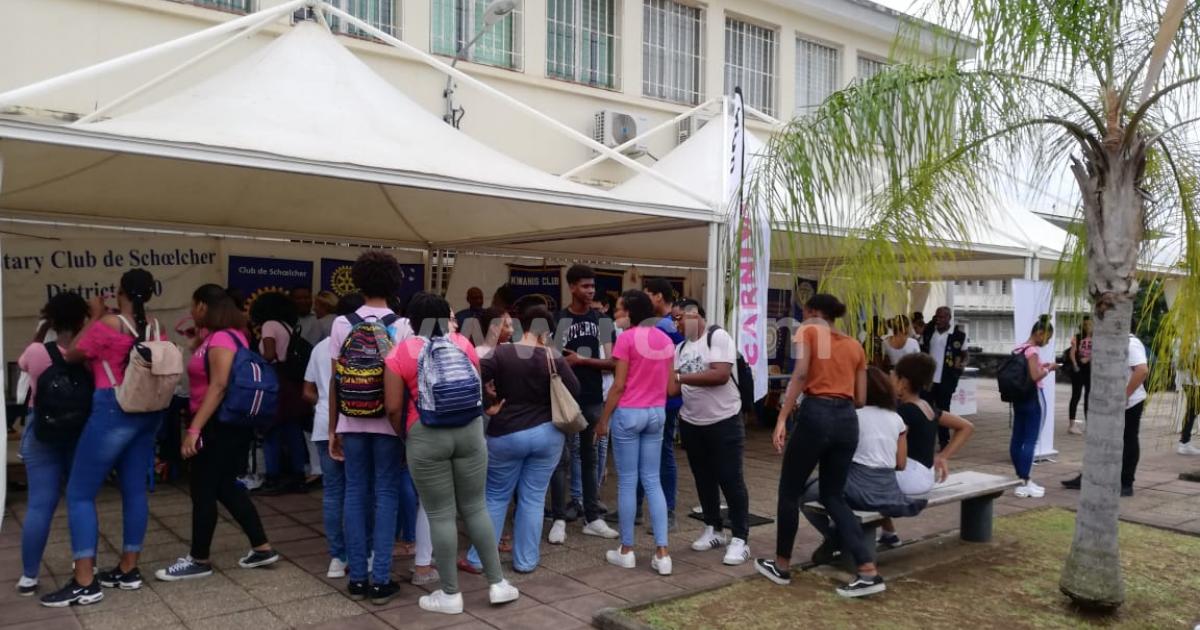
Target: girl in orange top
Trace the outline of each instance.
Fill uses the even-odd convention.
[[[783,585],[790,584],[790,562],[799,520],[800,500],[809,477],[819,463],[821,471],[819,485],[820,501],[834,522],[841,547],[852,555],[858,567],[858,575],[848,584],[837,589],[838,594],[847,597],[859,597],[882,592],[886,587],[862,538],[859,523],[843,497],[848,472],[858,441],[857,407],[863,407],[866,397],[866,356],[859,341],[834,329],[831,323],[845,314],[847,308],[835,296],[816,293],[805,305],[803,322],[795,334],[796,362],[779,414],[773,440],[776,450],[784,455],[779,485],[777,511],[778,519],[776,559],[756,559],[756,569],[773,582]],[[787,424],[800,394],[804,394],[791,438],[785,441]]]

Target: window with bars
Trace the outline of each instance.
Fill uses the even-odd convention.
[[[484,28],[484,16],[489,0],[432,0],[431,13],[431,49],[434,53],[452,57]],[[483,33],[463,58],[473,62],[515,69],[522,69],[521,41],[521,3],[517,8]]]
[[[774,115],[776,107],[776,89],[775,84],[777,39],[776,32],[772,29],[726,17],[725,26],[725,65],[724,80],[726,93],[731,93],[734,87],[741,87],[745,103],[749,106],[769,115]]]
[[[644,0],[643,11],[643,96],[687,104],[698,104],[703,96],[704,40],[704,9],[670,0]]]
[[[176,2],[231,12],[244,14],[249,13],[254,9],[254,0],[173,0]]]
[[[830,94],[837,90],[840,84],[840,49],[798,37],[796,41],[795,66],[795,115],[803,115],[819,107]]]
[[[859,79],[864,81],[869,79],[883,70],[886,67],[887,63],[876,58],[859,55],[857,59],[857,75]]]
[[[617,17],[615,11],[614,0],[547,0],[547,76],[605,88],[617,88],[617,58],[620,54],[619,39],[616,35]]]
[[[399,19],[399,0],[328,0],[331,4],[364,21],[392,36],[400,37]],[[370,35],[358,28],[341,20],[335,16],[329,15],[329,21],[330,27],[334,32],[362,38],[371,39]]]

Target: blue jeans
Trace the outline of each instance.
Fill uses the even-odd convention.
[[[1029,480],[1035,449],[1039,436],[1043,420],[1043,391],[1039,388],[1036,396],[1013,404],[1013,420],[1012,435],[1010,445],[1010,456],[1014,466],[1016,474],[1020,479]]]
[[[345,464],[334,460],[329,454],[328,441],[313,441],[319,455],[322,475],[323,493],[322,501],[323,523],[330,557],[345,561],[347,557],[344,524],[344,512],[346,489]]]
[[[274,477],[286,472],[296,475],[303,475],[308,458],[308,453],[302,429],[299,425],[291,422],[285,422],[274,426],[267,431],[264,437],[263,446],[264,463],[267,475]],[[282,452],[286,447],[288,454],[288,470],[283,470]]]
[[[513,520],[513,569],[519,572],[533,572],[540,562],[540,543],[543,524],[545,497],[552,475],[557,467],[562,453],[565,436],[548,421],[531,428],[497,437],[487,437],[488,458],[486,494],[486,501],[498,544],[509,502],[516,489],[517,505]],[[481,560],[473,547],[468,553],[468,561],[475,566],[481,566]]]
[[[660,477],[665,410],[660,407],[648,408],[619,408],[613,413],[610,432],[618,476],[618,493],[619,527],[622,545],[634,546],[634,515],[638,482],[644,487],[656,544],[665,547],[668,543],[667,508]]]
[[[672,512],[676,509],[677,466],[674,449],[679,409],[665,409],[665,419],[662,434],[662,443],[660,463],[660,476],[662,489],[666,502],[668,511]],[[643,485],[639,484],[637,490],[637,497],[636,506],[639,511],[645,494]]]
[[[416,523],[418,508],[418,498],[415,486],[406,462],[399,465],[397,478],[398,482],[398,501],[396,539],[410,544],[416,540]],[[403,446],[399,452],[404,453]]]
[[[22,525],[21,550],[24,577],[36,578],[47,542],[53,515],[58,503],[74,457],[75,442],[61,443],[48,443],[38,440],[34,432],[35,414],[30,408],[19,449],[26,470],[28,485],[28,504],[25,519]]]
[[[374,556],[371,579],[374,584],[385,584],[389,582],[398,505],[398,484],[397,479],[401,445],[399,438],[391,435],[371,433],[343,433],[342,437],[345,475],[345,504],[344,521],[350,581],[363,581],[367,579],[368,540],[372,541]]]
[[[95,499],[108,473],[115,469],[122,498],[123,538],[122,552],[141,552],[148,521],[147,483],[154,457],[154,441],[163,416],[162,412],[140,413],[127,413],[118,406],[114,389],[98,389],[94,394],[91,414],[77,444],[66,491],[73,560],[95,558],[97,551],[98,529]]]

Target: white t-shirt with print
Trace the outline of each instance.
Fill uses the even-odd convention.
[[[318,342],[313,348],[304,376],[304,381],[315,384],[318,394],[318,399],[314,407],[314,419],[311,440],[315,442],[328,440],[329,412],[329,387],[331,379],[332,363],[329,349],[330,341],[328,337]]]
[[[1128,359],[1126,373],[1126,384],[1132,376],[1133,368],[1139,365],[1148,364],[1148,359],[1146,350],[1144,345],[1136,336],[1131,334],[1129,338]],[[1147,393],[1143,382],[1129,398],[1125,409],[1129,409],[1146,400],[1147,398]]]
[[[712,425],[739,414],[741,409],[741,398],[734,379],[737,353],[734,341],[724,329],[715,329],[712,333],[712,347],[708,343],[708,331],[693,341],[685,340],[676,353],[675,366],[681,376],[706,371],[713,363],[725,363],[731,365],[731,377],[725,384],[717,386],[702,386],[682,385],[683,402],[679,417],[690,424],[698,426]]]
[[[898,440],[907,430],[903,420],[898,413],[878,407],[868,406],[857,410],[859,429],[859,438],[857,447],[853,457],[853,462],[871,468],[895,469]]]

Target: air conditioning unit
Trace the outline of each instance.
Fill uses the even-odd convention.
[[[648,120],[644,117],[611,110],[600,110],[595,113],[594,119],[593,136],[594,140],[610,148],[621,145],[638,136],[641,131],[648,128]],[[640,141],[621,150],[624,154],[633,157],[639,156],[645,153],[647,148],[645,144]]]
[[[676,126],[677,132],[677,145],[683,144],[686,141],[695,133],[699,131],[709,120],[703,119],[693,115],[678,122]]]

